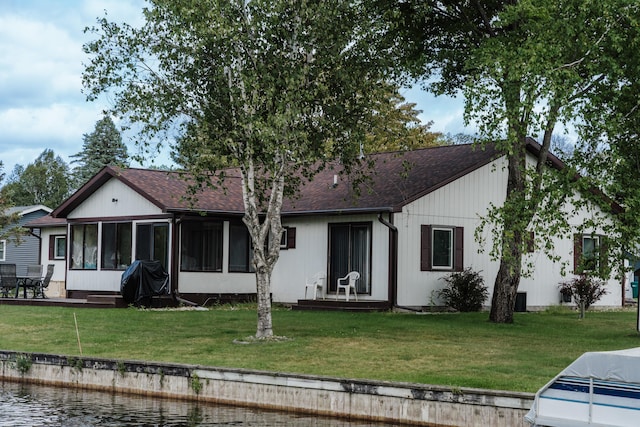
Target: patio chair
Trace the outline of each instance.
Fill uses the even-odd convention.
[[[44,277],[34,283],[33,284],[34,298],[37,298],[39,296],[43,298],[47,298],[45,294],[45,289],[48,288],[54,269],[54,264],[48,264],[47,267],[47,271]]]
[[[16,270],[16,264],[0,264],[0,291],[3,297],[7,297],[10,290],[14,290],[16,298],[18,292]]]
[[[305,285],[305,299],[307,299],[307,292],[310,288],[313,289],[313,299],[316,300],[317,298],[317,292],[319,289],[323,299],[325,299],[324,294],[324,284],[326,276],[324,272],[318,272],[310,278],[307,278]]]
[[[43,269],[42,265],[28,265],[26,275],[23,277],[18,279],[21,283],[25,290],[25,294],[27,289],[31,289],[33,293],[33,297],[36,297],[37,288],[38,284],[42,279],[42,273]]]
[[[337,279],[336,301],[337,300],[340,292],[340,289],[344,289],[345,293],[345,300],[349,302],[349,294],[351,289],[352,289],[357,302],[356,283],[358,279],[359,281],[360,275],[358,271],[352,271],[344,277]]]

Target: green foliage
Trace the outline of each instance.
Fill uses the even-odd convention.
[[[189,381],[191,389],[193,390],[196,395],[199,395],[202,389],[203,385],[202,381],[201,381],[199,376],[194,372],[192,372]]]
[[[56,156],[53,150],[45,149],[36,159],[25,168],[17,164],[12,174],[4,188],[16,205],[24,206],[41,204],[55,210],[71,193],[70,173],[68,166],[60,156]]]
[[[13,362],[13,367],[22,375],[28,373],[32,366],[32,360],[31,355],[27,354],[17,354]]]
[[[77,159],[70,162],[79,164],[73,170],[75,188],[80,187],[98,172],[105,166],[110,165],[124,167],[129,166],[127,147],[122,141],[121,135],[110,116],[106,115],[96,123],[93,133],[83,135],[83,146],[82,151],[71,156]]]
[[[380,56],[358,41],[362,14],[359,4],[337,0],[317,2],[293,2],[286,0],[219,1],[209,0],[153,0],[144,11],[145,23],[140,29],[99,19],[96,27],[88,29],[98,37],[83,47],[91,58],[84,71],[83,82],[90,101],[107,92],[113,97],[112,113],[126,124],[139,128],[139,147],[145,150],[157,141],[175,141],[171,147],[174,159],[191,173],[193,179],[189,197],[197,198],[202,187],[224,185],[225,179],[240,179],[243,187],[244,219],[253,243],[258,305],[258,337],[272,335],[270,308],[270,275],[279,256],[279,237],[282,232],[280,213],[283,196],[297,194],[304,180],[310,179],[330,161],[338,160],[346,173],[361,171],[359,154],[378,106],[389,99],[383,71],[376,64]],[[232,171],[223,170],[230,165],[237,167]]]
[[[21,227],[17,225],[20,216],[15,212],[11,212],[9,209],[14,206],[14,204],[11,198],[11,194],[5,186],[0,191],[0,239],[14,238],[16,241],[20,241],[20,237],[24,234],[25,230]],[[3,164],[0,160],[0,183],[4,178],[5,174],[3,172]]]
[[[437,94],[463,94],[465,99],[464,122],[476,124],[481,140],[494,142],[506,154],[508,175],[506,199],[503,206],[495,207],[485,219],[492,234],[494,245],[490,252],[502,262],[495,283],[490,319],[500,323],[510,323],[513,319],[512,299],[520,279],[524,248],[530,231],[536,231],[536,243],[544,243],[546,254],[553,254],[553,249],[548,247],[555,237],[562,237],[568,222],[557,216],[559,212],[568,217],[575,212],[558,210],[559,200],[552,184],[559,179],[549,172],[551,138],[557,125],[575,121],[590,125],[594,122],[608,120],[610,115],[602,112],[601,105],[617,98],[621,91],[628,90],[627,106],[617,113],[619,118],[637,109],[635,83],[639,74],[637,57],[631,47],[639,44],[638,24],[640,12],[637,2],[631,0],[579,1],[530,0],[483,2],[443,2],[368,0],[370,39],[378,51],[390,53],[400,73],[408,73],[427,82],[427,87]],[[541,146],[534,164],[527,165],[527,138],[536,134]],[[577,180],[567,180],[568,188],[590,194],[593,190]],[[610,174],[595,175],[591,183],[601,184]],[[596,147],[596,142],[588,139],[587,146]],[[602,201],[589,199],[585,205]],[[539,225],[554,224],[548,228]]]
[[[605,287],[605,283],[597,278],[587,275],[581,275],[568,281],[562,282],[559,286],[561,294],[570,296],[580,309],[580,318],[584,318],[585,313],[591,305],[598,301],[600,298],[608,293]]]
[[[459,311],[463,312],[480,311],[489,294],[487,286],[484,285],[484,280],[480,273],[474,271],[470,268],[460,272],[453,272],[442,278],[448,284],[438,292],[438,296],[444,300],[446,305]]]

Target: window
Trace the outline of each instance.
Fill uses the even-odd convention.
[[[138,224],[136,228],[136,260],[159,260],[163,268],[167,269],[168,259],[169,227],[167,223],[148,223],[144,224]]]
[[[442,269],[451,270],[453,267],[453,238],[454,230],[450,228],[440,228],[432,227],[432,269]]]
[[[102,223],[102,241],[101,268],[106,269],[125,269],[131,264],[132,246],[132,223]]]
[[[98,235],[98,229],[97,224],[80,224],[71,226],[71,262],[70,269],[82,269],[93,270],[97,269]]]
[[[181,270],[186,271],[222,271],[223,243],[223,227],[222,222],[215,222],[192,221],[188,222],[183,222],[181,226]]]
[[[250,235],[245,225],[241,223],[231,223],[229,226],[229,272],[254,272],[253,261],[253,254]]]
[[[336,279],[346,276],[350,271],[356,271],[360,273],[360,278],[356,283],[356,291],[360,294],[371,294],[371,223],[336,223],[334,224],[329,224],[329,254],[330,260],[328,284],[329,292],[336,292],[337,288]]]
[[[49,260],[62,260],[66,258],[66,235],[51,235],[49,238]]]
[[[6,259],[6,240],[0,240],[0,261],[5,261]]]
[[[586,235],[576,234],[574,237],[574,273],[581,274],[591,272],[602,272],[607,266],[607,250],[606,237],[601,235],[591,234]]]
[[[421,271],[432,271],[436,270],[445,271],[463,271],[463,227],[421,225],[421,238],[420,265]]]
[[[284,227],[281,239],[280,245],[281,249],[294,249],[296,246],[296,227]]]

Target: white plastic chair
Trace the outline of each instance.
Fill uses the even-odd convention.
[[[351,288],[355,296],[356,301],[358,300],[356,290],[356,281],[359,280],[360,276],[359,272],[353,270],[344,277],[337,279],[337,284],[336,299],[337,301],[340,291],[340,289],[344,289],[345,293],[345,300],[349,302],[349,295]]]
[[[313,289],[313,300],[317,299],[317,292],[319,289],[323,299],[324,299],[324,284],[326,276],[324,272],[319,272],[310,278],[307,278],[305,285],[305,299],[307,299],[307,292],[310,288]]]

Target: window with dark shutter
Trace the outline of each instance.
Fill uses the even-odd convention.
[[[462,271],[464,268],[464,238],[463,227],[421,225],[420,250],[420,267],[421,271]]]

